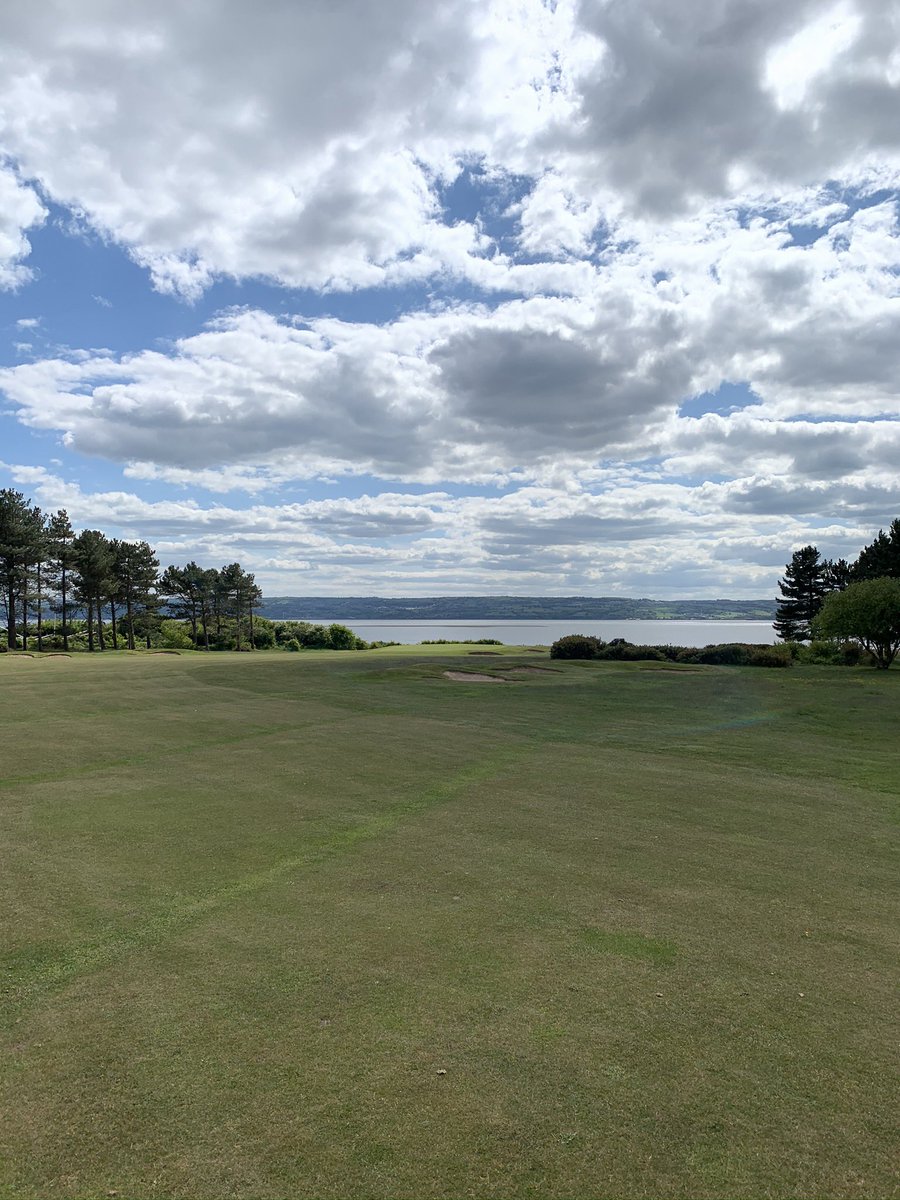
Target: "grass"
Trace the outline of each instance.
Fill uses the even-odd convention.
[[[754,669],[566,662],[499,687],[444,679],[443,671],[548,664],[537,655],[496,646],[503,659],[473,657],[467,647],[429,646],[340,654],[0,657],[0,708],[5,748],[0,774],[0,925],[4,928],[0,1113],[0,1194],[4,1197],[803,1197],[884,1197],[896,1193],[897,733],[900,673],[830,668]]]

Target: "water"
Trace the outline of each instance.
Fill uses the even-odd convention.
[[[349,626],[358,636],[368,641],[390,641],[413,644],[432,639],[466,640],[492,637],[510,645],[548,645],[562,636],[575,633],[597,636],[607,641],[618,636],[636,644],[702,646],[713,643],[743,642],[773,644],[778,640],[772,624],[764,621],[615,620],[578,620],[434,621],[359,621],[343,619],[339,623]],[[323,620],[314,623],[328,625],[331,621]]]

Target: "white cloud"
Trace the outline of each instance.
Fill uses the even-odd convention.
[[[283,592],[295,577],[334,590],[514,589],[757,592],[771,588],[778,546],[813,540],[849,553],[898,510],[900,290],[900,28],[890,1],[712,0],[704,5],[596,0],[405,0],[379,7],[356,0],[314,9],[279,0],[252,11],[238,0],[178,6],[57,1],[8,13],[0,67],[0,288],[28,280],[28,232],[45,218],[42,195],[127,249],[160,289],[192,299],[222,275],[318,289],[391,288],[391,312],[403,305],[405,286],[431,281],[438,297],[385,322],[377,301],[358,322],[235,309],[162,350],[150,334],[137,352],[63,351],[0,372],[0,387],[24,427],[58,435],[69,451],[121,465],[130,487],[175,498],[150,504],[131,491],[91,493],[33,468],[15,468],[43,497],[67,496],[86,524],[116,520],[183,557],[248,557]],[[271,490],[349,474],[386,480],[360,499],[271,505]],[[681,403],[727,384],[747,384],[754,402],[728,415],[678,416]],[[443,485],[500,485],[509,495],[450,498]],[[472,193],[465,209],[443,211],[442,195],[455,180]],[[196,501],[198,491],[251,496],[250,507]],[[404,494],[404,481],[434,488],[427,497]],[[122,296],[93,300],[126,313]]]
[[[28,230],[40,225],[46,217],[46,210],[33,189],[23,184],[14,172],[0,163],[0,290],[9,290],[17,288],[31,278],[31,272],[25,262],[32,249],[26,235]],[[20,328],[32,327],[37,324],[37,319],[16,322]]]

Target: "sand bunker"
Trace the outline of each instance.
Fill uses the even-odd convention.
[[[444,677],[455,681],[483,683],[508,683],[509,681],[499,676],[476,673],[451,671],[443,672]]]

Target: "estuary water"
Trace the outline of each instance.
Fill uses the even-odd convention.
[[[577,633],[597,636],[606,641],[619,637],[636,644],[672,644],[688,646],[703,646],[713,643],[741,642],[773,644],[778,640],[772,624],[764,621],[617,620],[582,620],[430,621],[377,621],[341,619],[340,623],[348,626],[360,637],[368,641],[390,641],[413,644],[432,639],[448,639],[460,641],[483,638],[495,638],[508,645],[549,645],[561,636]],[[328,620],[317,620],[316,624],[330,624]]]

